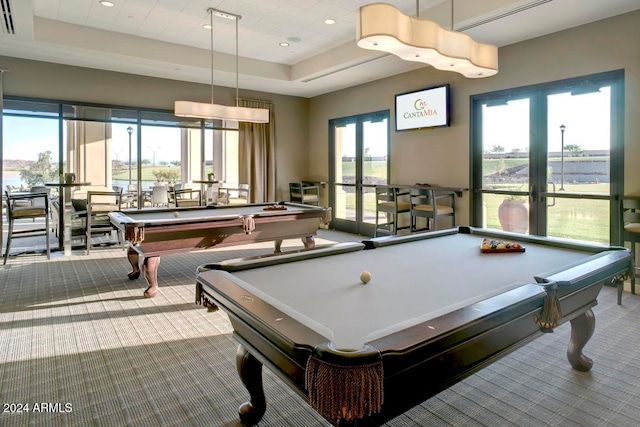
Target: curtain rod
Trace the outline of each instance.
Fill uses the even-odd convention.
[[[254,99],[245,98],[237,97],[236,100],[248,101],[259,102],[275,105],[275,103],[271,101],[266,100]]]

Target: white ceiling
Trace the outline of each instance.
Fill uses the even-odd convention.
[[[0,0],[0,4],[10,8],[16,34],[10,34],[4,26],[0,38],[0,55],[209,84],[211,78],[210,32],[202,27],[209,22],[208,7],[241,15],[238,32],[239,70],[238,84],[242,88],[296,96],[311,97],[418,68],[417,64],[404,62],[396,57],[358,48],[355,43],[355,14],[358,8],[373,1],[357,0],[112,0],[114,7],[104,7],[96,0]],[[454,28],[470,35],[478,41],[502,46],[639,9],[639,0],[457,0],[454,4]],[[235,22],[214,16],[214,85],[236,87]],[[451,0],[420,0],[420,17],[430,19],[447,28],[451,25]],[[415,16],[417,3],[413,0],[386,0],[406,13]],[[323,23],[328,17],[336,21],[332,26]],[[289,48],[278,44],[291,39]]]

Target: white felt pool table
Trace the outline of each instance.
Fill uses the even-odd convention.
[[[238,355],[239,372],[251,395],[251,401],[240,408],[242,421],[249,424],[259,421],[266,408],[256,365],[267,364],[312,401],[312,405],[330,421],[337,424],[343,410],[318,408],[318,391],[309,387],[309,362],[317,359],[350,369],[360,364],[368,366],[377,360],[384,373],[378,388],[384,390],[381,407],[346,411],[359,414],[359,425],[377,424],[395,416],[538,336],[542,331],[549,332],[564,321],[571,321],[573,333],[568,353],[569,361],[575,369],[588,370],[593,362],[581,353],[594,328],[592,308],[605,281],[618,280],[631,268],[631,254],[624,248],[586,245],[520,235],[508,235],[465,227],[456,229],[397,237],[375,239],[286,255],[232,261],[203,268],[197,279],[196,296],[211,306],[219,306],[229,313],[240,347]],[[480,244],[485,237],[519,240],[526,252],[508,253],[481,253]],[[371,272],[372,279],[364,285],[358,277],[363,270]],[[357,386],[350,393],[359,394]]]

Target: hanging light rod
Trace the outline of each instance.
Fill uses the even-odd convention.
[[[269,123],[269,110],[260,108],[242,107],[238,106],[238,57],[238,22],[242,17],[236,14],[212,8],[207,8],[210,19],[210,23],[209,30],[211,31],[210,40],[211,74],[211,103],[205,103],[189,101],[175,101],[174,106],[174,115],[181,117],[185,117],[205,119],[213,119],[242,122],[263,123]],[[213,17],[216,16],[235,21],[236,37],[236,106],[227,106],[214,103],[214,68],[213,61],[214,57],[213,50]]]
[[[498,71],[498,50],[496,46],[477,42],[468,35],[453,30],[453,0],[451,0],[451,30],[445,30],[432,21],[404,14],[393,5],[382,3],[372,3],[359,8],[356,23],[356,35],[357,45],[362,48],[381,51],[394,54],[406,61],[422,62],[440,70],[457,72],[469,78],[480,78],[495,75]],[[419,11],[417,0],[416,7]]]
[[[242,16],[240,15],[229,12],[227,12],[213,8],[209,8],[208,11],[209,12],[218,17],[231,20],[237,20],[242,19]]]

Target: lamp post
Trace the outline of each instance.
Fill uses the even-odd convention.
[[[132,158],[131,160],[132,154],[132,150],[131,139],[133,131],[133,129],[131,126],[127,127],[127,131],[129,138],[129,160],[128,164],[129,170],[129,185],[131,185],[132,181],[132,170],[131,172],[132,164]]]
[[[156,164],[155,158],[156,156],[156,151],[157,151],[162,147],[156,147],[155,149],[148,146],[147,147],[148,149],[153,152],[153,158],[152,162],[154,167]]]
[[[564,134],[566,127],[563,123],[560,127],[561,133],[561,185],[559,191],[564,191]]]

